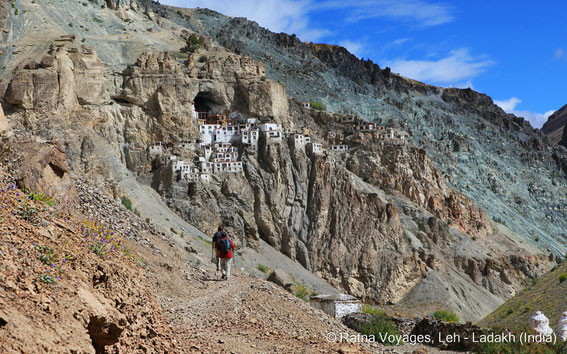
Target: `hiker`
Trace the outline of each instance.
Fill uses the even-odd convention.
[[[231,263],[233,256],[232,252],[235,248],[233,243],[228,237],[228,235],[225,231],[223,235],[222,233],[222,238],[218,239],[215,244],[217,252],[218,258],[220,258],[221,271],[222,277],[220,278],[227,281],[230,277],[230,271]]]
[[[218,253],[217,246],[216,248],[217,242],[217,241],[223,238],[228,236],[226,232],[224,230],[222,226],[219,226],[217,231],[213,236],[212,241],[213,263],[215,263],[217,268],[217,273],[220,269],[220,259]]]

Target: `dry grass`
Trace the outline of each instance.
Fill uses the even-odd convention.
[[[526,325],[528,320],[535,311],[542,311],[549,319],[552,326],[556,325],[562,312],[567,311],[567,282],[560,282],[560,275],[567,273],[567,263],[565,262],[551,272],[536,281],[517,295],[506,302],[490,314],[479,323],[482,326],[496,326],[514,329],[519,329]]]

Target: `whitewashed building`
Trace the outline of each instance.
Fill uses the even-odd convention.
[[[318,155],[322,155],[323,153],[323,149],[322,144],[318,143],[311,143],[307,145],[308,149],[308,150],[311,154]]]
[[[240,161],[226,161],[224,162],[215,162],[214,165],[214,174],[228,173],[232,173],[243,172],[243,163]]]
[[[347,124],[353,124],[359,121],[359,118],[355,116],[350,115],[348,116],[342,116],[340,119],[340,123]]]
[[[277,130],[274,131],[270,130],[271,131],[267,131],[263,132],[264,135],[266,139],[267,144],[278,143],[279,143],[283,140],[282,137],[283,135],[281,131]]]
[[[214,167],[212,162],[202,162],[201,161],[200,166],[201,173],[206,174],[212,174],[214,171]]]
[[[331,151],[347,151],[349,149],[348,145],[332,145],[331,147]]]
[[[193,142],[188,140],[182,140],[178,145],[179,148],[184,149],[191,149],[191,150],[195,148],[195,146],[199,144],[197,141],[197,144],[193,144]]]
[[[381,131],[380,130],[379,137],[382,140],[390,139],[394,139],[395,135],[395,133],[393,129],[385,129]]]
[[[258,142],[259,138],[259,131],[256,129],[251,129],[249,130],[242,130],[241,133],[241,140],[243,144],[248,145],[256,146]]]
[[[148,148],[148,150],[149,154],[154,155],[159,155],[163,153],[163,147],[161,142],[153,142]]]
[[[208,145],[216,141],[215,136],[217,129],[221,128],[221,124],[200,124],[199,127],[202,142],[203,145]]]
[[[258,129],[259,127],[260,132],[275,131],[282,131],[282,128],[281,124],[273,122],[268,122],[266,123],[262,123],[258,124]]]
[[[235,143],[240,140],[241,136],[240,131],[240,126],[236,125],[230,125],[226,126],[223,126],[215,130],[215,140],[213,141],[220,142],[231,143]]]
[[[365,123],[359,124],[352,127],[353,132],[371,132],[376,130],[376,125],[375,123],[371,123],[367,122]]]
[[[176,160],[172,160],[172,167],[173,171],[180,171],[184,169],[185,164],[183,160],[179,160],[175,159]]]
[[[208,173],[201,173],[200,176],[200,181],[203,183],[210,183],[211,179],[211,175]]]
[[[362,311],[362,304],[360,300],[352,296],[345,294],[339,294],[335,295],[319,295],[311,297],[309,303],[314,307],[320,309],[331,317],[340,318],[348,314]]]
[[[306,138],[303,134],[297,133],[293,133],[291,134],[290,135],[290,139],[292,143],[294,148],[300,150],[305,151],[306,139]]]

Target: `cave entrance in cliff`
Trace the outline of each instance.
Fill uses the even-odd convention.
[[[195,108],[196,111],[205,112],[218,113],[222,111],[222,106],[216,101],[211,93],[207,92],[199,92],[197,96],[194,98]]]

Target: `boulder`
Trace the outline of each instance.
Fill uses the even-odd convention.
[[[275,269],[270,275],[267,280],[272,282],[280,286],[289,291],[290,291],[294,283],[292,277],[286,272],[280,269]]]
[[[0,104],[0,135],[1,135],[5,132],[9,131],[9,124],[7,119],[6,116],[5,116],[2,108]]]
[[[14,144],[19,147],[14,153],[18,155],[11,160],[18,161],[18,166],[14,166],[16,180],[20,188],[40,194],[46,195],[58,200],[60,204],[69,207],[73,207],[78,200],[78,195],[68,167],[66,161],[66,156],[63,150],[63,146],[59,144],[43,142],[39,143],[32,141],[18,141]]]

